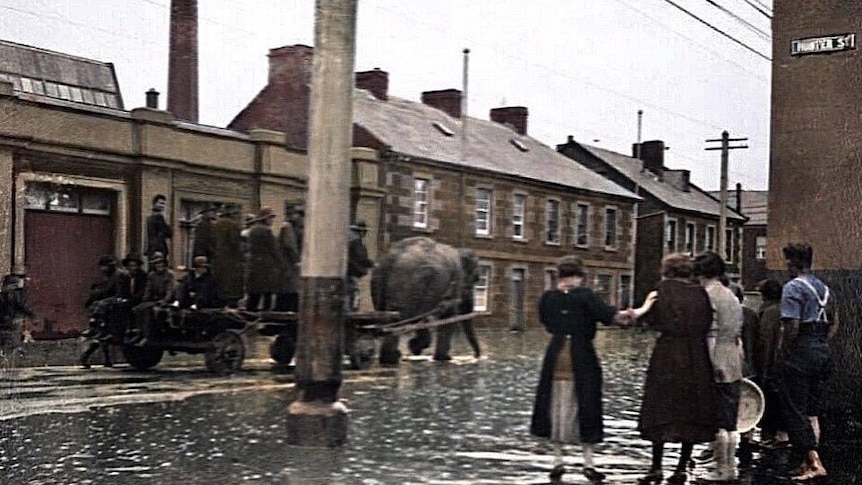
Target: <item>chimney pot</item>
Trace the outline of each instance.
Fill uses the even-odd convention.
[[[490,119],[495,122],[510,126],[513,130],[522,135],[526,135],[527,131],[528,111],[527,107],[517,106],[512,107],[507,107],[495,108],[490,111]]]
[[[159,109],[159,97],[160,93],[156,90],[154,88],[150,88],[146,93],[146,107],[153,109]]]
[[[376,98],[380,100],[388,100],[388,73],[378,68],[375,68],[370,71],[358,72],[355,75],[356,88],[367,90]]]
[[[462,91],[455,89],[445,89],[447,90],[427,91],[422,93],[421,98],[422,103],[440,110],[455,118],[461,118],[461,101]]]

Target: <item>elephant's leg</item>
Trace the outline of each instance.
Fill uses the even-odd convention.
[[[437,328],[436,334],[435,349],[433,359],[439,361],[444,361],[451,360],[450,349],[451,351],[452,325],[445,325]]]
[[[379,353],[379,361],[381,365],[397,365],[400,361],[401,355],[399,348],[400,340],[398,336],[390,335],[383,338]]]
[[[462,328],[466,338],[469,344],[473,351],[475,358],[479,358],[481,354],[480,347],[479,343],[474,330],[471,319],[462,323]]]

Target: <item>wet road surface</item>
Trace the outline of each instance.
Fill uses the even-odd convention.
[[[462,338],[455,336],[455,361],[435,364],[426,357],[407,360],[396,370],[347,375],[342,394],[352,410],[348,444],[334,451],[285,446],[285,420],[287,405],[295,398],[290,376],[258,369],[231,377],[212,377],[198,370],[168,368],[150,375],[119,369],[84,371],[63,369],[5,375],[0,426],[0,471],[6,484],[232,484],[236,483],[321,484],[547,484],[552,458],[544,444],[528,435],[530,412],[546,337],[539,331],[523,333],[480,332],[487,356],[472,360]],[[597,467],[609,475],[604,483],[634,483],[649,465],[649,443],[640,440],[635,430],[644,370],[653,336],[633,330],[600,331],[596,344],[604,366],[606,439],[596,455]],[[831,477],[820,484],[859,484],[861,451],[852,443],[827,443],[822,452]],[[780,477],[787,455],[772,454],[756,459],[754,468],[743,475],[742,483],[792,483]],[[578,447],[569,447],[566,462],[572,473],[565,476],[566,483],[590,483],[578,474],[580,459]],[[670,470],[675,459],[672,446],[665,467]]]

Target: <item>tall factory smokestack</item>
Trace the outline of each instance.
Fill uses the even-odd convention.
[[[198,119],[198,15],[197,0],[171,0],[169,52],[168,91],[167,108],[177,119],[197,123]]]

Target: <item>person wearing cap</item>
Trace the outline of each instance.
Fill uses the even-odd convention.
[[[22,337],[22,331],[19,317],[24,316],[35,319],[35,315],[28,305],[24,296],[19,276],[12,274],[4,276],[0,293],[0,349],[7,357],[11,356],[10,351],[20,348]]]
[[[99,258],[98,264],[100,273],[100,279],[91,285],[90,294],[84,305],[90,309],[91,316],[88,329],[82,335],[92,340],[89,345],[79,357],[79,364],[84,368],[90,368],[89,358],[97,349],[101,349],[103,354],[105,367],[112,367],[108,341],[110,337],[107,327],[109,313],[121,291],[123,272],[117,269],[115,258],[111,255],[104,255]]]
[[[215,244],[213,230],[213,220],[216,214],[216,210],[213,204],[209,204],[197,213],[197,221],[194,228],[193,257],[200,256],[205,256],[211,261],[213,260],[214,248]]]
[[[276,216],[270,207],[262,207],[248,235],[249,257],[247,282],[246,287],[247,296],[246,309],[251,310],[271,310],[273,295],[280,291],[281,285],[280,269],[284,267],[281,254],[271,228],[273,221]]]
[[[348,296],[348,311],[357,311],[359,308],[359,291],[358,282],[360,278],[368,274],[368,271],[375,266],[374,261],[369,258],[367,249],[364,244],[363,239],[367,233],[367,226],[364,220],[358,220],[355,224],[351,225],[348,244],[347,290]]]
[[[208,259],[204,256],[198,256],[193,259],[193,269],[185,285],[184,306],[188,307],[194,310],[214,308],[220,308],[222,305],[218,297],[218,289],[215,281],[210,271],[210,265]]]
[[[242,239],[240,227],[236,219],[237,212],[236,207],[231,204],[223,207],[218,219],[213,226],[214,246],[214,255],[211,269],[218,288],[219,298],[225,305],[235,308],[242,297],[244,292]]]
[[[147,243],[145,251],[146,258],[151,258],[155,252],[161,252],[166,261],[169,254],[169,248],[167,240],[172,238],[172,231],[171,227],[167,222],[164,215],[166,207],[167,196],[159,194],[152,198],[152,211],[146,220],[146,239]]]
[[[139,345],[146,345],[152,334],[152,322],[155,307],[169,305],[174,300],[175,280],[173,275],[167,268],[166,262],[162,254],[157,252],[149,261],[151,269],[147,277],[142,302],[133,309],[139,333],[128,343],[135,343]]]
[[[147,278],[147,273],[143,270],[144,262],[136,253],[128,253],[121,263],[124,269],[121,279],[120,294],[120,298],[128,301],[131,306],[135,306],[139,304],[143,301]]]

